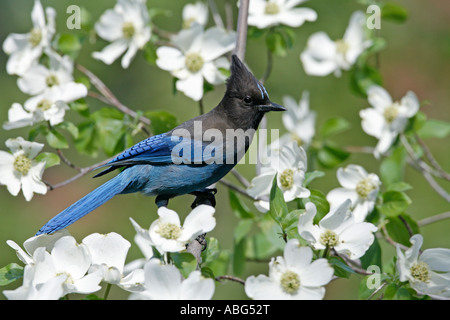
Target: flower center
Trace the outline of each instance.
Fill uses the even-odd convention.
[[[347,52],[349,48],[349,44],[345,41],[342,39],[335,41],[336,47],[336,51],[341,54],[345,55]]]
[[[398,114],[398,105],[399,104],[395,103],[385,109],[383,115],[387,123],[391,123],[397,118]]]
[[[299,147],[303,145],[304,143],[304,142],[296,133],[292,133],[292,135],[291,135],[293,140],[296,142]]]
[[[197,53],[190,53],[186,55],[185,60],[185,64],[187,68],[190,72],[195,73],[202,69],[204,62],[203,58]]]
[[[319,240],[321,244],[330,248],[335,246],[338,244],[339,240],[339,239],[338,235],[334,232],[330,230],[327,230],[321,234]]]
[[[357,183],[356,187],[356,191],[359,197],[366,199],[370,193],[371,192],[377,187],[372,183],[371,182],[369,178],[365,178]]]
[[[283,189],[291,189],[294,183],[294,177],[293,179],[294,171],[291,169],[287,169],[283,171],[280,176],[280,183]]]
[[[194,17],[190,17],[183,21],[182,28],[185,29],[189,29],[192,25],[195,21],[196,23],[196,18]]]
[[[42,111],[46,111],[51,108],[52,104],[52,102],[46,99],[41,100],[37,105],[37,108],[41,110]]]
[[[27,158],[25,155],[21,154],[16,157],[15,158],[13,165],[14,169],[23,175],[26,175],[29,171],[31,167],[31,159]]]
[[[179,238],[181,234],[181,228],[178,226],[174,224],[170,223],[161,223],[160,225],[159,223],[159,228],[158,233],[164,238],[171,240],[175,240]]]
[[[280,12],[280,8],[279,8],[278,4],[272,2],[268,2],[265,7],[265,14],[274,15],[279,13]]]
[[[40,44],[40,43],[42,39],[42,33],[40,29],[32,29],[30,33],[29,39],[28,39],[33,48],[34,47],[35,47]]]
[[[428,266],[427,263],[423,262],[424,261],[420,261],[413,264],[410,269],[411,274],[413,278],[422,282],[428,282],[430,279],[430,271]]]
[[[289,294],[294,294],[299,290],[300,286],[300,279],[298,274],[292,271],[288,270],[282,274],[280,281],[281,285],[281,286],[284,291]]]
[[[56,75],[52,74],[50,74],[46,79],[46,84],[48,87],[52,87],[56,85],[59,85],[59,81]]]
[[[132,22],[124,22],[122,26],[122,33],[124,38],[127,39],[131,39],[135,33],[135,28]]]

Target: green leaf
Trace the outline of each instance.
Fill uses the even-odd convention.
[[[270,209],[269,211],[271,216],[274,220],[275,221],[280,224],[284,217],[287,215],[288,211],[287,205],[285,201],[284,202],[284,198],[282,190],[278,187],[277,182],[277,176],[275,176],[273,181],[271,190],[270,195]]]
[[[398,215],[400,216],[392,217],[388,218],[388,223],[386,224],[386,228],[387,232],[391,239],[408,247],[412,246],[409,241],[410,237],[414,234],[420,233],[419,228],[417,224],[409,215],[405,214]]]
[[[365,253],[360,259],[362,268],[367,269],[369,266],[374,265],[379,266],[381,271],[382,261],[382,251],[377,239],[375,238],[373,243]]]
[[[46,135],[47,135],[49,129],[48,128],[46,125],[40,125],[38,126],[33,128],[29,131],[28,138],[29,141],[34,141],[39,134]]]
[[[246,250],[246,257],[256,259],[266,259],[271,257],[279,250],[284,248],[285,243],[280,236],[280,229],[279,225],[272,220],[268,220],[259,224],[261,228],[260,232],[246,238],[247,245]]]
[[[239,242],[247,236],[251,229],[253,225],[253,220],[247,219],[242,219],[244,220],[240,220],[234,230],[234,237],[236,242]]]
[[[214,273],[212,269],[208,267],[202,267],[200,270],[202,276],[206,278],[216,279],[215,278],[215,277]]]
[[[320,134],[325,138],[342,132],[350,128],[350,124],[346,119],[339,117],[333,117],[335,118],[328,119],[322,126],[320,130]]]
[[[381,11],[381,15],[382,19],[384,19],[395,22],[399,23],[403,23],[407,20],[408,16],[408,11],[402,6],[398,4],[390,2],[387,2],[382,6]]]
[[[282,26],[278,26],[269,30],[269,31],[266,37],[266,44],[268,49],[275,55],[283,57],[287,55],[287,51],[292,48],[293,44],[295,40],[295,34],[291,28]]]
[[[11,263],[0,269],[0,286],[4,286],[17,280],[23,277],[23,273],[24,271],[23,267],[15,263]]]
[[[249,219],[247,218],[253,219],[255,216],[239,198],[236,194],[235,192],[230,189],[229,190],[229,196],[231,209],[232,209],[236,217],[243,219]]]
[[[196,270],[197,265],[197,261],[195,257],[190,253],[186,252],[181,252],[183,253],[171,253],[171,257],[175,265],[180,271],[183,276],[183,277],[187,278],[192,271]]]
[[[74,59],[77,57],[82,47],[82,41],[81,36],[78,36],[74,34],[61,34],[58,40],[57,44],[59,49],[62,53],[67,55]]]
[[[160,134],[168,131],[172,129],[178,125],[177,119],[175,115],[169,112],[162,110],[158,111],[148,111],[143,114],[151,120],[152,131],[154,135]]]
[[[308,199],[313,203],[314,203],[317,209],[317,212],[314,218],[314,224],[318,224],[321,219],[330,211],[330,206],[326,198],[326,197],[321,191],[317,190],[310,190],[311,194],[309,198]]]
[[[246,247],[246,238],[243,238],[242,240],[238,242],[234,241],[233,256],[232,266],[233,268],[233,273],[237,275],[238,276],[242,275],[245,269],[246,261],[245,257]]]
[[[78,136],[78,129],[75,124],[72,123],[67,121],[63,121],[63,122],[57,125],[57,128],[59,128],[63,129],[67,131],[71,134],[73,138],[77,138]]]
[[[215,238],[211,237],[207,239],[207,245],[206,249],[202,251],[201,256],[202,261],[202,265],[206,265],[214,261],[219,257],[221,252],[218,240]]]
[[[311,172],[306,172],[305,175],[304,186],[306,187],[314,180],[321,177],[325,176],[325,173],[321,171],[316,170]]]
[[[95,132],[96,136],[95,138],[99,143],[103,150],[108,156],[112,156],[123,150],[125,147],[124,139],[124,135],[126,131],[123,120],[124,116],[121,112],[115,109],[111,108],[103,108],[91,115],[91,118],[94,120],[96,128]]]
[[[328,168],[333,168],[340,165],[343,162],[350,156],[350,153],[346,151],[334,146],[329,143],[327,143],[320,149],[318,151],[317,157],[319,162],[323,167]]]
[[[59,156],[53,153],[45,152],[41,152],[34,160],[37,162],[41,162],[45,161],[46,162],[45,169],[46,169],[53,166],[58,165],[60,164],[60,160]]]
[[[69,147],[68,143],[65,137],[60,133],[53,128],[52,128],[47,132],[46,137],[47,141],[50,146],[56,149],[65,149]]]
[[[429,138],[446,138],[449,134],[450,136],[450,123],[448,122],[433,119],[429,119],[424,122],[424,123],[422,127],[417,132],[420,137],[424,139]]]
[[[95,121],[90,120],[82,123],[78,127],[79,133],[78,137],[74,141],[77,151],[83,154],[85,154],[93,157],[97,156],[99,148],[99,141],[96,137],[96,130]]]
[[[89,108],[85,100],[84,99],[81,99],[77,100],[68,104],[71,109],[72,110],[77,112],[84,117],[89,117],[90,113]]]
[[[157,48],[156,47],[153,42],[148,41],[144,48],[144,57],[148,63],[152,65],[156,65],[157,56],[156,51]]]
[[[337,277],[344,278],[349,278],[351,274],[355,274],[356,273],[352,268],[348,266],[342,258],[333,256],[328,258],[328,260],[331,265],[334,269],[334,273]]]
[[[388,184],[387,191],[404,191],[411,190],[412,188],[412,186],[405,182],[401,181],[399,182],[395,182],[389,185]]]
[[[406,208],[411,204],[411,200],[405,193],[397,191],[387,191],[382,194],[383,204],[377,209],[387,217],[394,217],[399,215],[405,212]]]
[[[354,68],[351,73],[350,86],[353,92],[361,97],[366,98],[367,94],[366,93],[368,88],[373,85],[382,85],[382,77],[377,69],[367,65],[358,68]]]
[[[389,187],[391,184],[403,181],[405,165],[406,163],[406,152],[404,147],[398,147],[393,150],[392,154],[387,157],[381,162],[380,169],[381,180],[385,186]]]

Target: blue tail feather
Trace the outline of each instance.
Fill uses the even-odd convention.
[[[126,185],[121,180],[119,176],[116,177],[108,181],[61,212],[43,226],[36,234],[36,236],[42,234],[49,234],[64,228],[68,226],[100,206],[125,189]]]

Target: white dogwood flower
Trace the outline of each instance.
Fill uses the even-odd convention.
[[[138,233],[151,245],[155,246],[160,253],[169,252],[177,252],[185,250],[187,244],[198,236],[214,229],[216,222],[214,216],[215,211],[214,207],[206,205],[199,205],[191,211],[185,220],[183,225],[181,225],[180,218],[176,212],[165,207],[158,208],[158,212],[159,218],[152,223],[148,231],[140,227],[132,220],[134,226]]]
[[[8,112],[8,122],[3,124],[3,128],[6,130],[18,128],[31,125],[43,121],[48,121],[53,126],[58,124],[64,121],[65,112],[69,109],[67,103],[72,102],[87,95],[87,89],[85,85],[73,82],[69,82],[63,86],[55,86],[47,89],[43,93],[28,99],[23,106],[18,103],[14,103]]]
[[[324,286],[331,281],[334,271],[326,259],[322,258],[312,261],[313,255],[311,248],[299,246],[299,239],[292,239],[287,242],[283,257],[272,258],[269,264],[269,276],[264,275],[250,276],[245,283],[245,291],[247,296],[255,300],[318,300],[323,299],[325,292]]]
[[[29,68],[27,72],[18,79],[17,84],[21,91],[30,95],[38,95],[43,93],[53,87],[62,87],[70,83],[74,84],[73,73],[73,60],[68,56],[61,56],[55,52],[48,50],[47,49],[46,54],[49,58],[49,67],[41,64],[35,64]]]
[[[347,167],[337,169],[337,178],[342,187],[331,190],[327,195],[327,199],[330,204],[332,210],[338,207],[341,203],[347,199],[350,199],[352,203],[351,208],[355,221],[356,222],[363,222],[368,214],[373,210],[381,183],[378,176],[372,173],[369,174],[364,168],[358,165],[348,165]]]
[[[282,24],[292,27],[298,27],[302,25],[307,21],[315,21],[317,18],[317,13],[313,10],[309,8],[300,8],[296,6],[308,0],[252,0],[249,4],[248,24],[257,27],[261,29]]]
[[[3,49],[9,56],[6,68],[8,74],[24,75],[31,66],[38,61],[45,49],[49,47],[53,36],[55,32],[55,19],[56,11],[51,7],[46,8],[45,13],[40,0],[35,0],[31,15],[33,26],[29,33],[21,34],[11,33],[13,34],[8,35],[3,44]]]
[[[351,201],[348,199],[341,204],[341,205],[321,219],[318,225],[313,224],[313,219],[317,212],[316,206],[311,201],[305,205],[306,211],[299,217],[298,230],[300,236],[311,244],[316,250],[333,249],[340,254],[346,255],[352,260],[360,258],[368,249],[375,239],[373,233],[377,231],[377,227],[370,223],[364,222],[356,222],[353,215],[350,210]]]
[[[186,29],[190,28],[192,25],[196,23],[204,27],[207,23],[208,19],[208,8],[206,4],[200,1],[193,4],[189,3],[184,6],[182,12],[183,28]]]
[[[288,132],[280,138],[279,146],[282,146],[293,141],[304,148],[307,148],[310,144],[315,134],[316,112],[309,109],[309,91],[304,91],[298,104],[292,97],[288,96],[283,97],[283,105],[288,110],[282,114],[282,120],[284,125]]]
[[[36,268],[31,265],[27,265],[24,269],[23,280],[23,284],[19,287],[14,290],[6,290],[2,292],[8,300],[57,300],[64,296],[63,284],[67,279],[67,275],[63,274],[54,277],[43,283],[37,284],[38,285],[33,284]]]
[[[419,233],[410,238],[412,246],[403,253],[398,244],[397,246],[397,267],[400,277],[400,282],[408,281],[411,286],[420,293],[440,296],[450,298],[450,249],[442,248],[435,248],[427,249],[420,253],[423,242],[423,237]]]
[[[145,0],[118,0],[114,8],[106,10],[104,14],[100,17],[100,21],[95,24],[95,29],[98,35],[105,40],[113,43],[108,45],[100,52],[95,52],[91,55],[96,59],[100,60],[107,64],[111,64],[121,55],[126,51],[121,61],[122,68],[127,68],[139,49],[142,49],[149,40],[151,36],[151,30],[149,26],[149,19],[148,12],[146,7]]]
[[[311,35],[308,40],[306,49],[301,53],[300,58],[303,64],[305,72],[309,75],[324,76],[334,73],[336,77],[341,75],[341,70],[349,70],[363,51],[371,45],[372,41],[366,39],[364,28],[366,24],[365,14],[360,10],[352,14],[349,24],[342,39],[332,41],[325,32],[318,32]]]
[[[228,31],[215,27],[210,28],[204,31],[202,26],[198,24],[194,24],[191,28],[182,30],[172,38],[172,44],[177,48],[165,46],[159,47],[156,52],[158,57],[156,61],[157,66],[164,70],[171,72],[172,75],[177,78],[176,85],[176,89],[180,91],[193,100],[198,101],[203,97],[203,92],[204,80],[214,85],[224,83],[226,77],[218,68],[229,68],[229,63],[227,59],[221,56],[230,51],[235,47],[236,33],[232,31]]]
[[[83,238],[82,243],[87,246],[91,256],[91,265],[89,271],[91,273],[100,270],[104,281],[108,283],[116,284],[120,283],[123,277],[124,266],[126,257],[131,244],[120,235],[114,232],[106,234],[95,233]]]
[[[298,198],[306,198],[310,196],[310,192],[307,188],[303,187],[303,182],[305,178],[305,174],[307,167],[307,158],[304,149],[298,146],[295,141],[285,145],[279,150],[271,150],[270,158],[267,165],[262,166],[261,174],[252,179],[251,184],[247,191],[249,195],[256,199],[269,197],[275,175],[277,176],[277,184],[283,193],[284,200],[288,202]],[[257,204],[258,209],[265,211],[269,210],[269,202],[261,199]]]
[[[215,288],[214,280],[210,278],[204,278],[199,271],[192,271],[186,279],[183,278],[180,272],[174,265],[166,264],[162,264],[159,259],[151,259],[144,265],[145,285],[145,291],[134,293],[128,298],[135,300],[210,300],[214,294]]]
[[[416,95],[412,91],[408,91],[406,95],[399,101],[394,102],[388,92],[384,88],[374,85],[367,89],[368,100],[372,108],[368,108],[360,111],[360,115],[362,119],[362,128],[367,134],[379,139],[374,151],[374,156],[377,158],[388,150],[394,142],[397,137],[406,127],[409,118],[413,117],[419,110],[420,105]]]
[[[44,145],[39,143],[26,141],[21,137],[14,139],[8,139],[5,144],[10,149],[12,153],[0,151],[0,185],[6,185],[8,191],[16,197],[21,189],[26,200],[30,201],[35,193],[46,194],[47,190],[47,186],[42,181],[42,175],[45,168],[45,162],[37,162],[33,160],[42,149]]]

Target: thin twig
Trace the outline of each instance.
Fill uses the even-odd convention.
[[[234,30],[233,29],[234,25],[233,20],[233,12],[230,0],[225,0],[225,5],[224,3],[225,8],[226,22],[226,27],[228,31]]]
[[[216,281],[221,282],[223,280],[228,280],[233,281],[239,283],[243,285],[245,285],[245,281],[237,277],[226,275],[222,275],[224,276],[218,276],[214,279],[216,279]]]
[[[247,23],[248,15],[249,4],[249,0],[240,0],[239,11],[237,25],[237,35],[236,46],[233,53],[237,55],[241,61],[244,61],[246,48],[247,31],[248,27]]]
[[[81,168],[78,169],[79,173],[76,175],[66,180],[56,184],[51,184],[47,182],[45,182],[47,185],[49,191],[53,190],[64,186],[86,175],[90,172],[107,163],[114,158],[112,157],[110,158],[105,160],[101,162],[87,167]]]
[[[231,171],[231,172],[244,187],[248,188],[250,186],[250,182],[243,176],[234,168]]]
[[[263,85],[267,80],[271,73],[273,68],[273,55],[271,51],[272,50],[267,50],[267,64],[266,69],[260,81]]]
[[[225,27],[221,17],[218,11],[216,4],[214,0],[208,0],[210,11],[211,9],[212,16],[215,23],[218,28],[224,29]]]
[[[134,118],[138,118],[138,114],[135,111],[130,109],[120,102],[117,98],[107,86],[94,74],[86,68],[80,64],[76,64],[76,68],[88,77],[91,82],[104,97],[108,100],[110,104],[114,106],[118,109],[125,114],[129,115]],[[145,124],[149,125],[151,123],[150,119],[140,115],[139,120]]]
[[[417,222],[418,226],[420,227],[436,222],[446,219],[450,219],[450,210],[449,212],[445,212],[440,214],[425,218]]]
[[[382,281],[384,282],[375,290],[374,291],[367,299],[368,300],[370,300],[372,298],[379,292],[387,285],[387,282],[386,281]]]
[[[256,200],[254,199],[246,192],[246,190],[236,186],[230,182],[224,179],[223,179],[219,181],[220,183],[233,190],[253,200]]]
[[[79,172],[81,172],[82,169],[79,167],[75,165],[63,154],[62,150],[58,149],[56,149],[56,151],[61,160],[68,166]]]
[[[428,166],[421,160],[416,156],[413,149],[407,140],[407,139],[402,133],[400,136],[400,140],[404,146],[409,156],[417,165],[419,170],[432,188],[443,198],[448,202],[450,202],[450,195],[437,183],[431,174]]]
[[[415,137],[417,141],[420,145],[425,155],[431,164],[439,173],[441,178],[450,181],[450,174],[449,174],[441,167],[432,154],[428,147],[422,139],[416,134]]]

